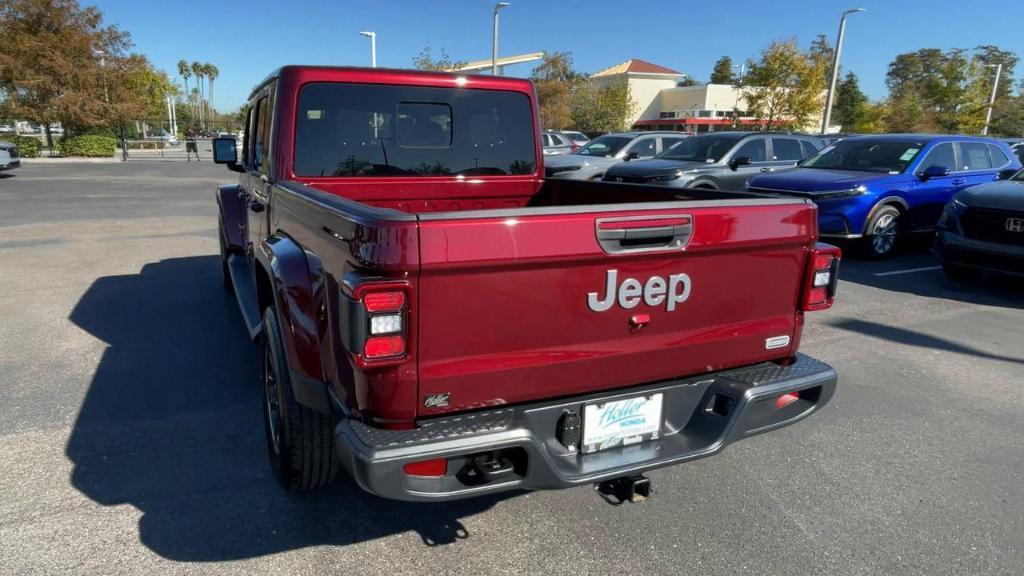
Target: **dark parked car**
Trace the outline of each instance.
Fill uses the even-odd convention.
[[[822,236],[863,239],[867,255],[885,258],[893,253],[899,232],[932,231],[945,205],[955,193],[967,187],[1006,177],[1021,168],[1021,164],[1006,144],[990,138],[908,134],[860,136],[841,140],[800,164],[800,168],[781,174],[756,176],[747,183],[750,191],[783,194],[811,198],[819,207],[819,228]]]
[[[1007,180],[989,183],[968,188],[956,194],[946,207],[938,222],[936,250],[941,256],[944,270],[950,277],[961,278],[973,270],[990,270],[1024,276],[1024,169]]]
[[[641,160],[618,164],[608,169],[604,177],[605,181],[640,184],[649,184],[682,188],[742,190],[747,179],[754,175],[793,167],[799,161],[815,153],[824,146],[819,139],[803,135],[756,132],[720,132],[688,138],[650,160]]]

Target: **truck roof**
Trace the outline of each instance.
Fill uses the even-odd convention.
[[[302,78],[302,82],[351,82],[387,84],[410,84],[441,87],[461,86],[477,89],[503,90],[533,93],[532,83],[528,79],[500,77],[484,75],[405,69],[310,65],[286,65],[273,71],[254,88],[249,95],[250,99],[265,85],[272,80],[288,76],[297,76]]]

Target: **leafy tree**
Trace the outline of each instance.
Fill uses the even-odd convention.
[[[834,49],[824,34],[818,34],[811,44],[808,56],[816,68],[823,71],[823,78],[824,84],[827,88],[831,81],[831,70],[834,57]]]
[[[534,83],[539,102],[539,112],[542,126],[548,129],[561,130],[569,127],[572,123],[571,107],[572,103],[572,91],[574,84],[579,80],[579,75],[573,71],[571,54],[564,52],[555,52],[545,55],[542,61],[531,73],[531,78]]]
[[[207,95],[208,107],[211,116],[215,115],[212,103],[213,83],[219,75],[219,69],[213,64],[208,63],[204,65],[206,78],[208,83],[208,91]]]
[[[795,40],[774,42],[762,52],[758,60],[748,60],[747,66],[748,72],[743,80],[748,109],[760,122],[764,130],[771,130],[786,122],[797,129],[808,125],[811,118],[822,111],[824,98],[825,76],[822,67],[825,60],[800,51]]]
[[[452,70],[463,66],[466,62],[459,60],[453,60],[444,49],[441,50],[440,57],[435,60],[432,56],[432,49],[428,46],[423,49],[413,60],[413,64],[414,68],[421,70],[443,71]]]
[[[627,130],[626,122],[636,109],[636,103],[632,100],[628,84],[623,80],[601,85],[591,80],[578,82],[573,92],[571,114],[573,127],[578,130],[590,132],[613,132]]]
[[[188,83],[189,78],[192,76],[192,73],[190,65],[186,60],[182,59],[177,62],[177,66],[178,74],[182,77],[184,84],[185,93],[186,95],[190,94]]]
[[[834,114],[835,121],[843,127],[845,131],[858,131],[853,127],[864,123],[867,117],[868,109],[868,97],[860,90],[858,78],[853,72],[849,72],[838,85],[836,91]]]
[[[714,65],[709,82],[711,84],[736,84],[736,78],[732,70],[733,65],[731,57],[727,56],[722,56]]]
[[[130,45],[129,35],[113,26],[104,26],[101,12],[93,7],[81,8],[75,0],[4,0],[0,5],[0,97],[11,115],[45,126],[49,146],[53,145],[50,124],[61,122],[69,136],[75,128],[100,125],[112,111],[103,90],[109,86],[110,67],[116,67]]]
[[[681,79],[677,81],[677,87],[684,87],[697,86],[701,85],[701,83],[688,74]]]
[[[1016,63],[1014,55],[990,46],[981,48],[980,52],[972,55],[963,49],[954,49],[944,52],[938,49],[928,48],[899,55],[890,63],[886,82],[890,90],[888,127],[918,131],[930,131],[978,133],[983,128],[988,99],[993,80],[991,70],[984,65],[995,59],[1004,60],[1012,68]]]

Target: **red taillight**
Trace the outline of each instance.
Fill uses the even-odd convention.
[[[776,399],[775,406],[776,409],[782,409],[799,400],[799,392],[790,392],[792,393],[787,393],[780,396]]]
[[[399,334],[394,336],[376,336],[368,338],[364,346],[363,356],[367,359],[377,359],[394,357],[403,355],[405,352],[405,338]]]
[[[353,331],[355,346],[350,348],[358,365],[362,368],[374,368],[387,366],[405,361],[408,350],[408,334],[409,306],[408,283],[403,281],[386,280],[359,284],[352,292],[352,306],[362,309],[358,312],[353,312],[350,318],[357,323]]]
[[[841,252],[839,248],[826,244],[818,243],[812,251],[808,259],[808,268],[803,291],[802,307],[803,311],[813,311],[826,309],[832,306],[838,282],[838,267],[841,256]]]
[[[367,293],[363,299],[364,306],[367,312],[373,313],[377,312],[398,311],[402,308],[405,302],[405,296],[404,292],[396,291],[390,291],[386,292],[375,292]]]
[[[443,458],[407,463],[402,467],[406,475],[425,477],[442,477],[446,475],[447,471],[447,459]]]

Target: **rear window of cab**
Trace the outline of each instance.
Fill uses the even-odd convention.
[[[473,176],[535,174],[536,158],[532,110],[528,96],[516,92],[420,87],[334,83],[312,83],[302,87],[298,100],[295,143],[295,171],[298,176],[322,177]]]

